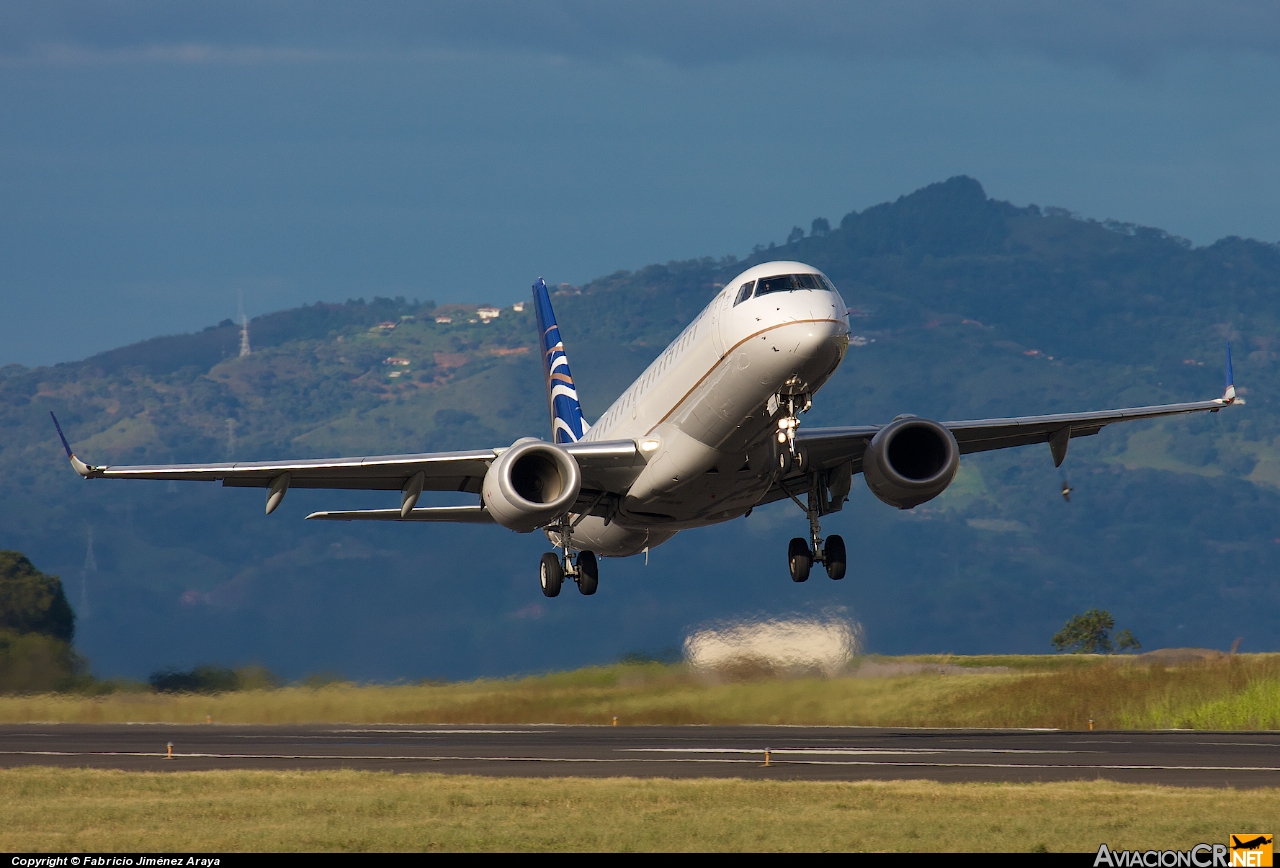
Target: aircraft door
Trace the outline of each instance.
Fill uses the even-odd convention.
[[[723,290],[713,302],[708,313],[709,319],[709,329],[714,349],[718,358],[723,357],[726,346],[723,333],[723,326],[726,319],[726,315],[731,308],[731,293]]]

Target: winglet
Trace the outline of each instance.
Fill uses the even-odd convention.
[[[1244,403],[1242,399],[1237,398],[1233,374],[1230,345],[1229,340],[1226,344],[1226,366],[1225,370],[1226,380],[1225,390],[1222,398],[1220,399],[1223,404]]]
[[[87,465],[75,456],[55,416],[51,410],[50,415],[52,419],[59,437],[70,462],[74,470],[81,476],[85,478],[89,478],[94,475],[95,468]]]
[[[571,443],[580,440],[590,427],[584,419],[562,340],[550,301],[546,282],[541,276],[532,287],[543,355],[544,372],[553,433],[553,441],[558,444]]]

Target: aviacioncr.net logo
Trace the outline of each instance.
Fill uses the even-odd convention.
[[[1114,868],[1203,868],[1273,868],[1273,834],[1232,834],[1227,845],[1202,843],[1184,851],[1166,850],[1145,850],[1113,851],[1105,844],[1100,845],[1094,860],[1094,867],[1105,865]]]

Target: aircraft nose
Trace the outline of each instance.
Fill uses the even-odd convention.
[[[819,345],[840,342],[848,337],[849,329],[846,310],[842,307],[837,311],[833,311],[826,317],[815,317],[807,336],[813,344],[815,348]]]

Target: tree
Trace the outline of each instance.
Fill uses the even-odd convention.
[[[1116,647],[1118,651],[1135,650],[1141,650],[1141,644],[1127,628],[1116,635]]]
[[[73,640],[75,616],[66,598],[60,578],[46,574],[35,568],[26,556],[16,551],[0,551],[0,629],[6,629],[18,634],[34,633],[51,637],[69,645]]]
[[[1051,641],[1056,650],[1074,653],[1110,653],[1113,649],[1110,632],[1114,625],[1114,620],[1110,613],[1104,610],[1091,609],[1084,613],[1076,615],[1069,619],[1061,631],[1054,635]]]
[[[25,693],[67,689],[87,674],[87,663],[71,649],[75,618],[58,577],[47,575],[35,568],[27,557],[16,551],[0,551],[0,693]]]
[[[800,227],[794,226],[787,237],[786,244],[793,244],[803,239],[805,235],[804,230]]]
[[[812,221],[810,235],[816,237],[822,237],[827,235],[830,230],[830,225],[827,219],[819,217]]]

